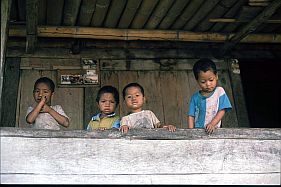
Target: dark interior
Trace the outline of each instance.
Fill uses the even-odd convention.
[[[251,128],[276,128],[280,127],[280,84],[281,86],[280,79],[281,74],[280,71],[281,65],[281,60],[279,61],[259,60],[261,61],[246,61],[240,60],[240,66],[241,76],[245,97],[249,117]]]

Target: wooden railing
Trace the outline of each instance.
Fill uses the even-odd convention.
[[[252,184],[280,184],[281,129],[275,129],[221,128],[211,135],[207,135],[203,129],[178,129],[174,134],[163,129],[131,129],[128,134],[123,134],[117,130],[96,131],[90,132],[81,130],[65,131],[56,131],[1,127],[1,183],[6,184],[82,184]]]

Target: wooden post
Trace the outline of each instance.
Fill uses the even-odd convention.
[[[3,93],[1,104],[3,107],[2,113],[1,124],[0,126],[13,127],[17,124],[16,119],[17,102],[18,94],[18,88],[20,76],[20,58],[7,58],[6,61],[4,73],[5,74],[3,82],[3,90],[2,95]]]
[[[26,53],[33,53],[35,49],[37,42],[37,33],[38,15],[38,0],[27,0],[26,3],[26,25]]]
[[[2,102],[1,104],[2,98],[3,80],[3,76],[5,64],[6,50],[6,44],[8,36],[8,26],[10,14],[11,5],[12,1],[10,0],[1,0],[1,54],[0,73],[0,122],[2,118]]]
[[[237,60],[233,59],[228,61],[227,63],[229,67],[229,71],[231,86],[233,91],[234,105],[234,106],[236,110],[236,115],[238,119],[238,126],[241,127],[250,127],[250,124],[247,110],[246,105],[243,88],[240,73],[239,64]]]

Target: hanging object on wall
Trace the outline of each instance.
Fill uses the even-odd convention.
[[[58,86],[62,86],[83,87],[95,85],[99,85],[99,61],[95,59],[86,58],[82,58],[81,61],[81,69],[64,69],[58,70]]]

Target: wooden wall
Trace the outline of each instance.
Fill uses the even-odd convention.
[[[100,75],[101,85],[99,86],[81,88],[67,87],[60,87],[56,88],[53,103],[60,104],[71,119],[71,124],[69,129],[83,129],[89,121],[91,116],[97,111],[95,100],[96,94],[100,86],[107,85],[112,85],[119,89],[120,95],[120,104],[117,111],[121,116],[125,115],[127,111],[124,105],[122,95],[122,90],[125,85],[131,82],[139,82],[144,88],[147,101],[144,109],[150,109],[158,116],[159,120],[165,123],[173,124],[180,128],[187,128],[186,115],[188,111],[189,101],[191,96],[198,88],[192,72],[192,65],[197,59],[156,59],[98,59],[100,63]],[[23,57],[20,63],[20,80],[18,98],[18,108],[17,113],[18,127],[26,127],[25,120],[26,108],[34,102],[32,95],[33,85],[37,78],[44,76],[52,78],[56,84],[57,70],[62,69],[74,69],[81,68],[80,62],[80,58],[59,58],[43,57],[39,58],[31,57]],[[219,85],[224,87],[230,99],[233,106],[233,110],[227,114],[223,120],[223,127],[238,127],[238,123],[229,73],[228,64],[227,62],[215,60],[219,70]]]

